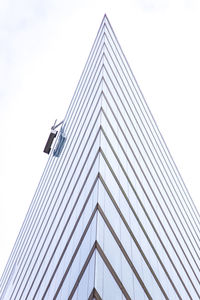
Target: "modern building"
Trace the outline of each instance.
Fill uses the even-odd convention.
[[[0,299],[82,299],[102,299],[109,300],[127,299],[138,300],[151,299],[158,300],[167,299],[174,300],[178,299],[191,300],[199,299],[199,254],[199,215],[150,111],[108,20],[105,15],[63,123],[52,145],[47,164],[1,279]],[[51,142],[56,134],[54,129]]]

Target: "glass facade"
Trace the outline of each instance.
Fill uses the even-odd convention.
[[[105,15],[63,123],[51,152],[46,166],[1,279],[0,299],[108,299],[145,299],[193,299],[199,299],[199,247],[199,215],[162,137],[107,18]],[[57,158],[54,153],[59,146],[61,134],[66,138]]]

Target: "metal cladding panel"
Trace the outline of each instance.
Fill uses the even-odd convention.
[[[199,222],[198,213],[161,135],[139,87],[119,44],[107,17],[105,15],[59,133],[55,144],[51,149],[48,161],[1,279],[0,295],[1,299],[153,299],[199,299]],[[61,145],[59,141],[60,136],[65,138]]]

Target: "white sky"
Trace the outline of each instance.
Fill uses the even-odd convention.
[[[55,119],[62,120],[65,114],[80,76],[104,14],[106,13],[112,25],[125,54],[176,163],[196,205],[200,208],[199,176],[200,164],[200,144],[199,140],[200,122],[199,114],[200,110],[200,4],[200,0],[103,0],[99,1],[95,0],[0,0],[0,159],[0,276],[9,256],[42,173],[48,157],[43,151],[51,127]]]

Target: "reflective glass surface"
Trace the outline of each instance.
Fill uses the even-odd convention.
[[[66,141],[59,157],[53,156],[53,147],[46,166],[1,279],[0,292],[0,299],[82,299],[136,299],[189,299],[194,300],[199,299],[199,221],[197,212],[191,198],[149,109],[106,16],[105,15],[64,120],[62,128]]]

